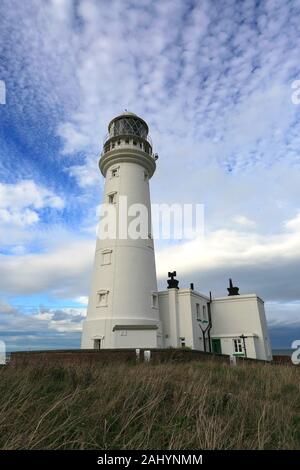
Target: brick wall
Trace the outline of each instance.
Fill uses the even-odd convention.
[[[18,352],[11,353],[9,365],[14,366],[39,365],[48,366],[65,364],[63,365],[80,364],[107,364],[115,362],[122,363],[132,363],[136,362],[136,353],[135,349],[104,349],[102,350],[60,350],[40,351]],[[223,363],[229,363],[229,356],[225,355],[219,355],[200,351],[184,349],[151,349],[151,363],[175,362],[204,361],[211,360]],[[264,362],[252,359],[242,358],[238,358],[238,362],[243,362],[247,361],[256,362]],[[143,361],[143,354],[144,350],[140,349],[140,360]]]

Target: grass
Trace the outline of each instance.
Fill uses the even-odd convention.
[[[232,366],[210,362],[191,362],[185,364],[136,365],[117,364],[93,366],[80,365],[42,368],[37,367],[15,368],[8,366],[0,368],[0,449],[300,449],[300,368],[294,367],[251,364]]]

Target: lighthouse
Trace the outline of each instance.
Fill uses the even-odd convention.
[[[98,235],[97,239],[91,287],[86,319],[83,326],[81,349],[136,348],[154,348],[162,346],[162,337],[158,298],[154,248],[151,224],[151,210],[149,182],[155,171],[157,156],[153,154],[152,144],[147,123],[143,119],[127,111],[111,120],[99,162],[99,167],[105,181],[103,204],[115,214],[115,232],[105,237]],[[147,219],[147,229],[145,234],[145,224],[140,232],[130,236],[130,224],[135,224],[139,216],[139,209]]]
[[[86,319],[83,323],[81,349],[122,349],[187,348],[212,353],[266,360],[272,360],[272,355],[263,300],[255,294],[240,294],[240,289],[229,280],[228,296],[219,298],[196,291],[192,282],[189,288],[179,286],[176,271],[169,271],[166,289],[158,292],[157,285],[152,227],[149,181],[155,173],[157,157],[153,150],[147,123],[143,119],[132,113],[126,112],[111,120],[99,162],[99,168],[105,179],[103,202],[100,209],[100,219],[89,300]]]

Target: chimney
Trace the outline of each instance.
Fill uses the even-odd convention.
[[[239,295],[239,287],[235,286],[233,286],[232,280],[230,277],[229,282],[229,288],[227,288],[228,292],[228,296],[234,296]]]

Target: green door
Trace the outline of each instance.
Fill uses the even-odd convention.
[[[217,338],[213,338],[215,339],[212,339],[212,349],[213,353],[220,354],[222,354],[221,344],[221,340]]]

